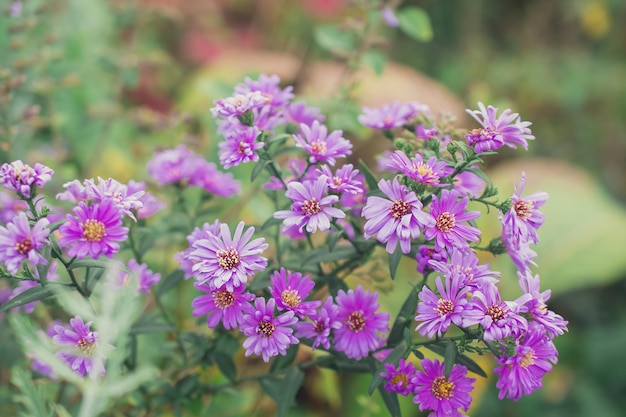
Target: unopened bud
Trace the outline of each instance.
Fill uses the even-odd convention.
[[[493,239],[490,242],[488,247],[489,251],[495,255],[506,253],[507,249],[502,240],[501,237],[497,237]]]

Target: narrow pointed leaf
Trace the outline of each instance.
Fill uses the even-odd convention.
[[[401,417],[401,412],[397,394],[390,392],[384,388],[381,384],[378,388],[380,394],[387,409],[392,417]]]
[[[16,296],[0,306],[0,312],[8,311],[9,310],[35,301],[39,301],[54,295],[56,293],[49,287],[43,287],[40,286],[31,288]]]
[[[359,160],[359,166],[361,170],[365,176],[366,182],[368,186],[370,192],[377,190],[378,190],[378,182],[375,175],[373,173],[362,160]]]
[[[446,378],[449,378],[452,369],[456,361],[457,353],[458,353],[456,344],[452,340],[448,340],[445,347],[444,356],[444,366],[445,374]]]
[[[402,257],[402,253],[400,245],[398,245],[392,254],[389,254],[389,264],[390,274],[392,281],[395,277],[395,275],[398,268],[398,266]]]

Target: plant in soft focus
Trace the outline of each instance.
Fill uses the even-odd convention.
[[[478,103],[479,110],[467,110],[482,127],[452,128],[447,118],[437,119],[425,104],[392,102],[380,108],[363,108],[358,120],[363,127],[382,130],[390,149],[380,157],[377,173],[360,160],[357,168],[347,160],[353,147],[349,133],[327,127],[321,111],[296,100],[292,86],[282,86],[277,75],[261,75],[236,85],[231,96],[216,100],[210,112],[218,127],[220,168],[187,145],[156,150],[144,169],[152,183],[62,176],[67,172],[36,161],[13,160],[0,165],[2,208],[0,276],[9,285],[1,290],[0,312],[6,314],[39,381],[50,386],[58,404],[53,404],[17,366],[11,379],[21,392],[20,402],[36,416],[75,409],[82,416],[145,410],[149,415],[199,413],[204,403],[255,380],[276,403],[278,415],[283,416],[291,406],[309,368],[371,374],[370,395],[377,389],[392,416],[401,414],[398,395],[411,397],[416,408],[433,416],[459,416],[470,409],[475,379],[494,373],[500,398],[518,399],[542,387],[543,376],[558,361],[553,339],[567,331],[567,322],[545,305],[550,296],[532,270],[536,256],[530,246],[538,244],[547,194],[539,192],[523,197],[525,173],[514,195],[501,197],[480,165],[501,146],[528,148],[531,125],[517,114]],[[400,308],[386,306],[370,280],[359,277],[378,275],[381,257],[389,265],[383,279],[408,290]],[[474,221],[484,213],[469,207],[499,210],[502,227],[499,236],[485,236]],[[518,277],[503,276],[481,261],[481,253],[511,257],[518,268]],[[519,280],[520,294],[516,300],[503,300],[499,288],[500,280]],[[219,208],[226,202],[246,198],[253,212],[242,215]],[[245,184],[223,171],[249,165],[250,179]],[[392,27],[405,24],[387,7],[379,17]],[[179,287],[194,291],[193,302],[169,298]],[[484,370],[475,359],[485,354],[494,356],[495,368]],[[400,261],[413,264],[414,273],[399,272]],[[65,390],[79,393],[80,405]],[[249,375],[248,364],[261,371]]]

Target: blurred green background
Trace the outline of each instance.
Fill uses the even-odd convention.
[[[344,70],[351,57],[336,44],[367,17],[362,1],[320,0],[61,0],[12,2],[2,4],[0,44],[2,72],[2,131],[9,140],[0,149],[3,161],[17,159],[64,162],[55,175],[56,188],[71,177],[112,176],[119,180],[146,179],[145,164],[154,150],[183,142],[203,151],[206,157],[216,161],[216,138],[208,107],[248,73],[273,72],[324,110],[333,110],[332,94],[347,94],[356,101],[346,104],[344,118],[329,114],[330,122],[356,137],[369,134],[354,123],[361,104],[381,105],[394,99],[423,101],[436,110],[450,110],[459,117],[459,126],[471,126],[462,109],[475,108],[477,100],[520,113],[522,119],[532,121],[536,138],[528,152],[507,150],[488,162],[488,172],[506,196],[524,169],[528,175],[527,194],[540,189],[550,193],[537,261],[544,288],[554,289],[549,306],[570,321],[570,332],[556,340],[561,362],[544,380],[544,389],[517,402],[498,400],[493,378],[481,384],[471,416],[621,416],[626,408],[626,377],[622,363],[626,344],[626,115],[626,2],[620,0],[466,0],[389,2],[400,10],[419,6],[430,18],[433,36],[429,42],[419,42],[398,29],[382,26],[373,41],[375,53],[366,65],[382,73],[363,70],[347,93],[338,87],[354,80]],[[310,371],[291,415],[377,416],[387,413],[377,398],[366,397],[368,379]],[[252,387],[240,397],[217,396],[208,407],[214,415],[264,415],[271,411],[272,401],[259,400]],[[503,259],[488,260],[509,280],[511,297],[516,297],[514,269]],[[379,143],[374,136],[355,144],[360,157],[371,158]],[[337,28],[329,41],[320,40],[320,28]],[[481,226],[496,233],[497,218],[491,215]],[[410,401],[402,405],[406,415],[420,415]],[[12,16],[8,9],[16,3],[23,5],[19,15]],[[393,290],[386,301],[394,306]],[[248,178],[246,169],[234,175]]]

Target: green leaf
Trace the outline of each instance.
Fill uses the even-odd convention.
[[[180,270],[175,270],[167,276],[161,283],[158,287],[156,291],[158,295],[162,295],[167,293],[183,280],[184,276],[184,272]]]
[[[414,315],[415,317],[418,300],[418,293],[417,288],[414,287],[403,304],[399,313],[390,331],[387,344],[393,346],[400,342],[402,339],[404,331],[408,324],[413,322]]]
[[[396,272],[402,256],[401,246],[398,244],[395,249],[393,253],[389,254],[389,263],[390,275],[392,279],[392,281],[395,277]]]
[[[378,386],[378,390],[387,409],[392,417],[401,417],[401,412],[399,403],[398,398],[396,393],[393,393],[385,389],[383,385]]]
[[[282,378],[274,376],[270,376],[263,378],[259,381],[263,389],[277,404],[277,417],[284,417],[294,402],[296,394],[300,388],[304,375],[304,374],[299,368],[294,366],[289,369]]]
[[[338,261],[341,260],[351,258],[357,255],[356,249],[351,246],[342,246],[334,248],[331,252],[328,247],[324,247],[310,251],[312,252],[302,263],[302,265],[313,264],[324,262]]]
[[[329,252],[332,252],[334,249],[338,240],[343,236],[343,232],[342,230],[338,230],[333,232],[329,234],[327,240]]]
[[[335,53],[348,53],[355,49],[355,41],[353,35],[347,32],[343,31],[332,25],[327,25],[316,28],[314,35],[315,42],[323,49]]]
[[[452,340],[448,340],[445,347],[444,356],[444,367],[446,379],[450,377],[450,373],[456,361],[456,358],[458,353],[456,344]]]
[[[374,50],[370,50],[363,55],[362,60],[363,64],[367,67],[372,69],[376,75],[382,75],[386,62],[386,57],[379,52]]]
[[[427,42],[432,40],[433,36],[433,32],[429,16],[424,10],[418,7],[411,6],[398,10],[397,14],[399,21],[399,27],[405,34],[420,42]]]
[[[215,351],[212,355],[215,362],[220,370],[230,381],[234,381],[237,375],[235,362],[234,364],[231,356],[223,352],[219,351]]]
[[[55,295],[55,293],[49,286],[45,287],[38,286],[28,289],[0,306],[0,312],[8,311],[13,308],[22,306],[22,305],[41,300],[49,297]]]
[[[359,159],[359,166],[365,177],[370,192],[378,190],[378,182],[375,175],[373,173],[361,159]]]
[[[253,292],[265,289],[272,284],[271,283],[270,274],[275,270],[272,268],[268,268],[263,271],[256,273],[252,281],[248,283],[248,289]]]
[[[288,367],[293,362],[296,357],[298,350],[298,343],[290,346],[287,350],[285,355],[276,356],[270,368],[270,373],[274,373],[275,371],[283,369]]]
[[[261,227],[261,230],[265,230],[270,227],[277,225],[279,225],[283,223],[283,219],[279,219],[271,217],[266,221],[265,221]]]
[[[468,370],[473,372],[480,376],[487,377],[487,375],[483,369],[474,361],[468,356],[463,354],[459,354],[457,350],[455,357],[454,362],[465,366]],[[447,343],[443,341],[437,344],[431,344],[424,346],[428,349],[444,357],[445,361],[446,349],[448,348]]]
[[[487,185],[491,186],[493,184],[492,183],[491,179],[487,176],[485,172],[480,169],[476,168],[469,167],[464,170],[470,172],[476,175],[485,181]]]
[[[271,163],[271,161],[267,160],[261,160],[256,163],[251,173],[250,181],[253,182],[256,178],[263,170],[265,167]]]
[[[78,269],[79,268],[101,268],[106,269],[112,265],[112,261],[107,259],[107,260],[83,259],[74,260],[68,267],[68,270]]]

